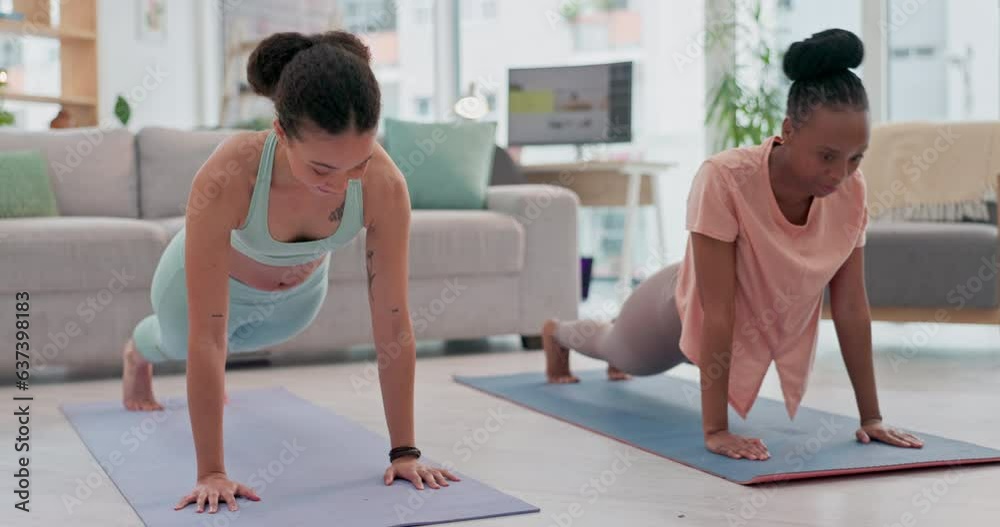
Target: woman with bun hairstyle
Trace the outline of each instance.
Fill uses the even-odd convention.
[[[223,447],[224,371],[227,354],[263,349],[287,341],[310,325],[325,301],[331,252],[353,241],[365,226],[367,289],[391,449],[384,481],[387,486],[399,476],[422,490],[425,484],[436,489],[458,479],[452,473],[420,464],[414,436],[414,393],[415,345],[408,305],[408,256],[410,205],[405,179],[375,139],[381,104],[378,83],[370,67],[370,51],[354,34],[334,31],[320,34],[278,33],[263,40],[249,56],[247,77],[256,93],[273,99],[276,116],[271,130],[236,133],[222,141],[194,177],[186,210],[185,226],[169,243],[155,271],[150,293],[154,314],[140,321],[124,348],[123,403],[130,410],[162,410],[152,391],[152,364],[167,360],[186,360],[187,397],[197,459],[197,479],[194,489],[179,501],[176,510],[196,502],[198,512],[216,513],[220,500],[236,511],[236,495],[259,501],[254,490],[229,478],[224,465]]]
[[[613,322],[546,320],[543,329],[547,376],[551,383],[579,382],[569,369],[569,348],[607,362],[610,380],[627,380],[630,375],[655,375],[685,361],[699,366],[704,444],[709,451],[733,458],[764,460],[771,456],[762,440],[729,433],[727,401],[744,420],[751,409],[770,363],[775,363],[789,416],[793,418],[803,395],[814,358],[825,287],[829,286],[834,324],[859,411],[860,424],[855,434],[859,442],[879,441],[901,447],[922,447],[920,438],[882,424],[872,360],[871,321],[864,281],[864,249],[867,218],[865,182],[858,168],[869,142],[868,99],[861,80],[850,70],[863,62],[863,43],[851,32],[832,28],[790,45],[782,67],[792,81],[781,133],[756,146],[728,149],[702,163],[688,197],[686,227],[691,232],[683,260],[659,271],[635,288]]]

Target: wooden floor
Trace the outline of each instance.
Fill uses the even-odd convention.
[[[491,374],[542,370],[540,351],[518,351],[515,338],[467,343],[477,351],[422,348],[418,364],[417,415],[418,444],[430,458],[451,462],[464,473],[540,507],[542,513],[462,523],[469,526],[644,526],[687,525],[813,526],[996,525],[1000,514],[1000,465],[965,468],[916,470],[751,487],[739,486],[480,393],[451,381],[452,374]],[[882,324],[876,329],[877,367],[882,409],[888,423],[1000,449],[1000,336],[995,328],[967,326],[926,328]],[[0,388],[0,399],[8,401],[0,426],[5,451],[0,456],[0,471],[7,480],[0,525],[19,525],[95,527],[142,525],[137,515],[102,472],[102,484],[70,514],[61,497],[74,494],[79,482],[95,471],[92,458],[57,408],[57,403],[118,399],[121,387],[117,379],[107,378],[32,385],[34,400],[31,417],[32,477],[31,514],[12,510],[13,439],[14,431],[12,388]],[[348,417],[379,433],[386,434],[377,383],[357,388],[352,379],[362,378],[366,360],[334,363],[292,363],[232,370],[227,374],[229,390],[279,385]],[[853,395],[838,353],[832,325],[824,321],[813,377],[803,405],[855,416]],[[508,418],[471,456],[460,456],[456,444],[484,425],[493,410]],[[620,453],[636,461],[601,493],[583,492],[583,486],[609,469]],[[160,396],[184,394],[183,374],[158,375],[155,386]],[[781,398],[773,369],[762,387],[762,396]],[[696,369],[685,364],[667,374],[696,379]],[[599,363],[574,354],[574,367],[601,367]],[[571,520],[570,511],[581,512]]]

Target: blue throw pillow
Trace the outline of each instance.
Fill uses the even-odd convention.
[[[486,190],[490,179],[495,149],[496,122],[417,123],[386,118],[384,140],[386,151],[405,177],[409,190],[412,209],[482,209],[486,207]]]

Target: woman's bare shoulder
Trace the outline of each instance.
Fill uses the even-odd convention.
[[[216,167],[233,167],[232,171],[252,169],[252,172],[255,176],[268,131],[239,131],[228,136],[221,141],[206,163],[210,162]]]
[[[386,214],[398,216],[398,209],[403,208],[409,213],[409,195],[405,177],[380,144],[376,144],[375,151],[362,179],[364,210],[364,222],[366,227],[373,225],[377,218]]]
[[[198,171],[192,184],[189,205],[205,208],[212,203],[212,209],[237,225],[241,224],[248,210],[266,133],[254,131],[239,131],[223,139]]]

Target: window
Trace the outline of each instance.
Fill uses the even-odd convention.
[[[969,0],[962,2],[950,2],[943,0],[887,0],[888,64],[888,116],[890,120],[987,120],[1000,118],[1000,82],[997,65],[1000,61],[1000,5],[994,0]]]
[[[497,5],[496,0],[483,0],[481,4],[482,17],[485,19],[492,19],[496,18],[497,14]]]
[[[794,42],[805,39],[818,32],[831,28],[846,29],[862,38],[862,0],[852,0],[845,2],[816,2],[809,0],[784,0],[778,4],[776,13],[777,47],[782,53]],[[864,62],[855,73],[863,79]]]
[[[392,0],[347,0],[343,25],[350,31],[357,33],[389,32],[397,30],[396,10]]]
[[[493,20],[497,17],[497,0],[462,0],[460,7],[460,15],[464,21],[477,21],[481,22]]]
[[[433,8],[429,6],[419,6],[414,11],[414,17],[416,25],[424,26],[430,24],[433,16]]]
[[[6,92],[56,97],[61,95],[62,76],[59,52],[60,48],[58,40],[28,36],[0,39],[0,63],[7,73],[7,83],[5,88]],[[3,109],[13,114],[15,126],[24,129],[48,129],[51,120],[58,114],[60,108],[58,104],[3,100]]]
[[[254,95],[247,85],[245,77],[246,59],[259,40],[275,32],[292,31],[315,33],[339,28],[356,34],[370,47],[373,58],[372,66],[382,88],[382,116],[416,120],[427,120],[433,118],[432,98],[435,78],[427,73],[434,70],[434,39],[433,0],[332,0],[328,1],[304,0],[293,2],[282,0],[243,0],[235,3],[229,0],[219,0],[224,2],[222,25],[226,52],[223,88],[224,95],[222,124],[228,126],[271,115],[273,107],[269,100]],[[421,99],[427,99],[427,105],[410,104]]]
[[[559,7],[559,14],[570,25],[575,49],[581,51],[592,51],[609,50],[641,46],[642,34],[642,24],[639,8],[629,6],[629,2],[624,0],[578,0],[574,2],[562,2]]]
[[[416,114],[421,117],[429,117],[431,114],[430,110],[431,106],[431,98],[427,97],[417,97],[415,101]]]
[[[1000,35],[1000,5],[994,0],[970,0],[963,2],[950,2],[946,0],[881,0],[886,2],[886,19],[881,25],[880,35],[886,39],[886,99],[884,103],[889,121],[922,120],[979,120],[1000,118]],[[831,27],[839,27],[850,30],[861,36],[861,2],[823,3],[800,0],[783,0],[778,3],[778,16],[782,48],[817,31]],[[856,72],[864,79],[865,63]],[[867,52],[877,48],[872,43],[866,42]],[[870,89],[870,96],[878,95]]]

